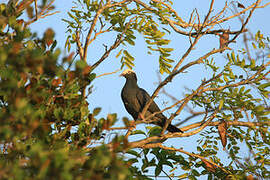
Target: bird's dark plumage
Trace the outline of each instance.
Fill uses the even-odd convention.
[[[143,89],[138,86],[137,83],[137,78],[135,72],[129,69],[124,71],[121,75],[122,76],[126,78],[126,82],[122,90],[121,95],[122,100],[127,111],[134,119],[135,120],[139,119],[139,115],[143,109],[147,102],[151,98],[149,94]],[[150,121],[154,121],[150,123],[156,124],[162,127],[164,127],[165,123],[166,123],[167,119],[161,112],[153,117]],[[156,112],[160,112],[160,110],[156,103],[153,101],[150,105],[145,114],[145,118]],[[169,125],[166,129],[170,132],[182,132],[181,130],[174,126],[170,124]]]

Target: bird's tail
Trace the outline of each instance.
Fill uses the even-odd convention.
[[[167,128],[168,131],[172,133],[177,132],[181,132],[182,133],[184,132],[175,126],[170,124],[169,124]]]

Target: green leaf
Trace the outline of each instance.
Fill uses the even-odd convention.
[[[50,51],[53,51],[57,44],[57,42],[58,41],[54,40],[52,45],[50,49]]]
[[[130,38],[126,37],[125,40],[127,42],[131,45],[134,46],[135,44],[135,42]]]
[[[70,43],[70,39],[69,41],[70,36],[68,36],[65,43],[65,48],[67,48],[68,52],[70,52],[71,44]]]
[[[129,164],[133,164],[138,162],[138,159],[136,158],[130,158],[132,159],[128,159],[127,163]]]
[[[189,180],[197,180],[197,179],[194,175],[190,175],[188,176]]]
[[[158,165],[157,167],[156,165],[155,171],[155,175],[156,177],[161,173],[162,167],[163,166]]]
[[[63,116],[63,109],[61,108],[55,108],[53,114],[54,112],[54,115],[58,120],[62,118]]]
[[[85,106],[81,106],[80,109],[81,115],[81,119],[82,119],[87,115],[89,114],[88,107]]]
[[[10,16],[8,19],[8,24],[12,27],[13,27],[17,24],[16,19],[16,17],[14,16]]]
[[[170,52],[174,50],[173,48],[161,48],[166,52]]]
[[[172,169],[174,165],[169,161],[165,161],[161,164],[166,165],[167,165],[171,167]],[[168,151],[166,154],[167,156]]]
[[[125,125],[125,127],[129,127],[130,125],[129,119],[127,117],[123,117],[122,120]]]
[[[169,63],[173,63],[174,61],[174,60],[166,58],[167,57],[161,56],[161,58],[165,61]],[[171,64],[168,65],[171,67]]]
[[[245,88],[246,87],[242,86],[239,91],[240,94],[242,94],[245,89]]]
[[[121,49],[116,56],[117,59],[121,54],[123,50],[124,49]]]
[[[96,74],[95,73],[91,73],[88,78],[91,82],[92,81],[96,78]]]
[[[141,130],[134,130],[136,131],[132,131],[131,135],[135,135],[140,134],[146,135],[145,132],[144,132]]]
[[[262,84],[257,88],[261,89],[264,89],[270,86],[270,82],[267,83],[263,84]]]
[[[193,169],[192,172],[192,174],[196,176],[200,176],[200,174],[197,170]]]
[[[224,99],[221,99],[219,103],[219,105],[218,109],[221,110],[224,104]]]
[[[123,52],[125,56],[129,59],[133,61],[134,59],[134,57],[129,54],[128,51],[124,50]]]
[[[93,115],[96,116],[101,112],[101,108],[99,107],[95,108],[93,111]]]
[[[141,157],[139,153],[137,151],[133,150],[128,150],[126,153],[133,155],[139,158],[140,157]]]
[[[258,106],[256,106],[254,110],[257,112],[261,112],[266,108],[264,106],[260,105]]]
[[[6,4],[2,3],[0,5],[0,13],[2,13],[6,8]]]
[[[176,177],[179,179],[184,179],[188,177],[188,173],[185,173],[179,176]]]
[[[228,79],[226,75],[223,76],[225,82],[228,83],[229,80]]]
[[[131,70],[132,65],[133,67],[134,65],[134,64],[131,59],[127,58],[128,57],[123,57],[123,61],[124,59],[127,66],[128,64]]]
[[[231,58],[234,63],[236,62],[235,55],[235,53],[233,51],[231,54]]]
[[[229,54],[228,52],[227,54],[227,58],[228,58],[230,63],[232,63],[233,62],[230,55]]]
[[[257,48],[254,42],[252,42],[252,45],[254,49],[258,49]]]
[[[70,17],[71,18],[75,20],[76,18],[74,15],[69,12],[67,12]]]
[[[256,64],[255,59],[251,59],[250,68],[253,69],[254,68]]]
[[[162,130],[162,128],[158,126],[153,126],[155,127],[151,127],[150,131],[148,133],[150,137],[155,136],[159,136]]]
[[[76,69],[84,69],[87,65],[87,63],[85,62],[86,61],[80,60],[76,62]]]
[[[168,29],[164,28],[161,29],[165,30],[168,34],[172,34],[171,33]]]
[[[138,24],[140,28],[142,28],[142,24],[143,24],[145,20],[145,16],[143,16],[143,17]]]
[[[110,123],[111,121],[111,124],[114,124],[116,122],[117,118],[117,114],[115,113],[111,113],[113,114],[109,114],[107,115],[107,119]]]

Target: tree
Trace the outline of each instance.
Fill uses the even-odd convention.
[[[63,19],[67,24],[67,32],[66,47],[70,54],[60,59],[61,52],[57,47],[53,29],[48,29],[41,38],[29,30],[29,25],[47,16],[55,14],[53,4],[54,0],[45,1],[27,0],[19,0],[0,5],[0,90],[1,148],[0,179],[149,179],[160,176],[195,179],[206,177],[210,179],[265,179],[270,177],[269,166],[269,95],[269,39],[259,31],[253,36],[248,33],[247,25],[254,12],[270,4],[258,0],[244,5],[238,2],[224,2],[224,6],[218,12],[214,11],[215,0],[210,1],[207,13],[201,16],[196,8],[188,18],[180,16],[173,7],[173,2],[168,0],[160,0],[143,1],[139,0],[103,1],[77,0],[74,6],[68,13],[70,19]],[[163,77],[141,114],[143,118],[134,122],[125,117],[118,118],[116,113],[99,118],[100,108],[88,109],[93,82],[97,77],[94,71],[116,51],[120,61],[119,66],[133,68],[135,59],[127,47],[136,45],[136,36],[142,36],[146,42],[149,53],[158,54],[159,70]],[[184,133],[169,133],[157,126],[152,126],[144,130],[138,129],[133,125],[146,122],[150,117],[143,117],[151,101],[162,92],[173,101],[160,112],[172,111],[166,126],[181,115],[181,121],[177,125],[186,124],[180,128]],[[190,69],[196,66],[203,68],[209,73],[197,78],[199,87],[185,90],[185,96],[180,98],[164,90],[169,83],[174,84],[176,77],[190,73]],[[97,37],[108,34],[115,39],[111,46],[105,45],[103,54],[96,61],[88,55],[88,50]],[[174,49],[170,47],[170,41],[167,37],[172,33],[179,34],[191,42],[179,59],[171,59]],[[191,55],[200,40],[205,36],[218,37],[221,45],[201,54],[196,60]],[[180,142],[185,137],[190,138],[197,137],[197,148],[189,152],[182,148],[167,145],[166,139],[176,138]],[[232,30],[221,28],[224,23],[231,25],[231,21],[238,17],[242,25]],[[242,49],[231,49],[232,44],[241,37],[245,40]],[[227,55],[220,63],[219,52]],[[123,121],[123,126],[114,126],[119,119]],[[249,153],[248,158],[244,158],[243,149]],[[106,135],[116,132],[112,139]],[[230,158],[225,163],[224,153]],[[126,130],[124,136],[119,130]]]

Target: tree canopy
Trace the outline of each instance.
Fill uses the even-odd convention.
[[[53,27],[46,30],[41,37],[31,30],[31,24],[50,16],[57,16],[53,0],[11,0],[0,5],[0,145],[1,149],[0,172],[1,179],[149,179],[161,178],[174,179],[265,179],[270,178],[270,159],[269,106],[270,38],[261,33],[260,29],[255,33],[248,30],[248,24],[256,11],[261,11],[270,4],[261,0],[252,0],[245,4],[235,1],[224,1],[222,7],[217,8],[214,0],[209,1],[208,9],[195,8],[187,18],[177,11],[172,0],[75,0],[74,5],[67,13],[69,17],[65,19],[67,35],[65,45],[68,54],[63,53],[58,47]],[[114,75],[118,71],[96,75],[96,68],[105,63],[110,63],[110,57],[117,58],[120,69],[133,68],[138,60],[130,49],[136,45],[138,36],[144,39],[148,53],[152,54],[159,66],[159,75],[160,81],[142,111],[140,119],[132,119],[118,116],[118,112],[101,115],[102,107],[98,107],[91,99],[95,80],[101,76]],[[151,117],[146,117],[145,113],[154,99],[162,93],[167,99],[166,107],[157,113],[170,112],[165,127],[145,125],[146,129],[138,128],[138,124],[146,123]],[[199,85],[195,88],[187,86],[182,96],[165,91],[167,87],[178,87],[178,78],[191,75],[194,67],[198,67],[202,70],[193,83]],[[89,49],[99,37],[110,37],[111,44],[104,44],[99,58],[92,58]],[[205,38],[213,38],[219,40],[219,47],[214,46],[195,57],[192,53],[198,48],[204,48],[198,45]],[[171,39],[180,37],[188,40],[189,44],[180,55],[174,56],[175,48],[170,45]],[[170,122],[180,128],[185,133],[169,133],[165,131]],[[181,142],[194,140],[196,148],[191,150],[181,147]],[[232,48],[235,43],[242,48]]]

